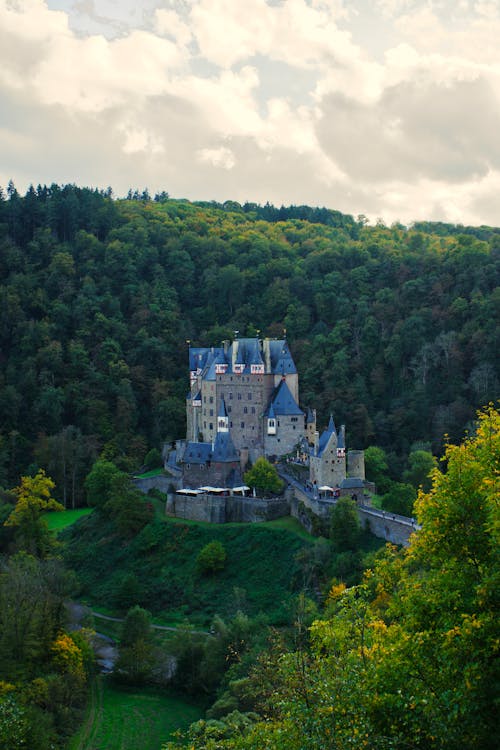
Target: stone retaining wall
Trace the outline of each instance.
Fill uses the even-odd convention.
[[[419,527],[414,520],[364,505],[360,502],[357,507],[358,515],[363,526],[367,526],[372,534],[389,542],[408,547],[410,535]],[[291,514],[295,517],[310,531],[312,526],[307,516],[301,510],[301,503],[320,519],[327,521],[336,500],[315,498],[295,485],[293,491],[293,497],[290,504]]]
[[[231,522],[250,523],[272,520],[290,514],[290,505],[287,499],[282,497],[269,499],[261,498],[234,496],[219,496],[207,494],[201,494],[192,496],[170,493],[167,500],[166,509],[166,514],[178,518],[222,524]]]

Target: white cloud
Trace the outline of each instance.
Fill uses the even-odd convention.
[[[0,141],[0,184],[10,178],[46,182],[57,180],[116,186],[118,193],[138,184],[188,197],[323,204],[349,212],[409,221],[414,217],[498,222],[495,203],[488,192],[499,187],[500,149],[497,136],[500,126],[500,18],[498,3],[489,1],[365,0],[248,0],[244,3],[228,0],[146,0],[138,4],[123,0],[114,20],[110,17],[116,4],[107,0],[78,5],[78,33],[74,15],[50,8],[44,0],[0,0],[0,95],[3,99]],[[86,33],[81,24],[86,12],[91,27],[100,33]],[[386,46],[370,47],[370,35]],[[369,20],[371,33],[359,32]]]
[[[235,166],[236,162],[234,154],[229,148],[223,146],[216,148],[209,149],[211,148],[200,149],[197,153],[201,162],[209,163],[215,167],[222,168],[228,170],[232,169]]]

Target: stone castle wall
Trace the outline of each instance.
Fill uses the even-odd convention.
[[[168,497],[166,508],[166,514],[177,518],[221,524],[233,522],[244,523],[252,523],[271,520],[290,514],[290,505],[287,499],[280,497],[271,499],[235,496],[221,496],[202,494],[190,496],[171,493]]]
[[[361,503],[356,507],[361,524],[369,529],[372,534],[394,544],[408,546],[411,534],[419,527],[414,520],[364,505]],[[297,518],[302,524],[307,526],[307,520],[301,512],[301,504],[307,508],[316,516],[324,521],[328,520],[332,509],[335,505],[335,500],[329,499],[312,498],[308,493],[304,492],[295,486],[290,505],[291,515]]]

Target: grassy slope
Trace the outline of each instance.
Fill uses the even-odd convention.
[[[117,596],[126,574],[133,574],[137,579],[135,601],[168,621],[189,617],[193,622],[208,624],[215,613],[225,615],[234,609],[234,588],[244,589],[248,613],[266,612],[272,622],[279,622],[283,615],[283,606],[293,590],[300,588],[300,569],[295,557],[299,550],[314,543],[311,536],[298,532],[294,522],[281,521],[274,524],[234,524],[222,526],[159,520],[150,524],[132,540],[124,540],[117,536],[113,526],[96,513],[81,520],[64,533],[68,543],[65,554],[68,563],[77,573],[82,585],[82,596],[92,604],[114,609],[120,608]],[[226,548],[227,558],[225,569],[214,576],[200,576],[196,568],[196,558],[202,547],[215,538]]]
[[[79,509],[56,512],[55,511],[46,513],[43,517],[47,523],[49,529],[56,532],[56,533],[71,525],[80,518],[92,512],[92,508],[82,508]]]
[[[125,690],[118,688],[105,679],[99,678],[94,683],[85,721],[78,733],[69,744],[69,750],[139,750],[159,750],[161,743],[169,739],[171,733],[178,729],[185,729],[189,724],[202,716],[202,710],[178,697],[146,688]]]

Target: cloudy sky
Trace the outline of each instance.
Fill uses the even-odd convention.
[[[174,197],[320,205],[389,222],[425,219],[500,225],[500,0],[86,0],[0,0],[0,186],[12,179],[22,192],[31,183],[71,182],[98,187],[112,186],[117,196],[132,188],[167,191]]]

